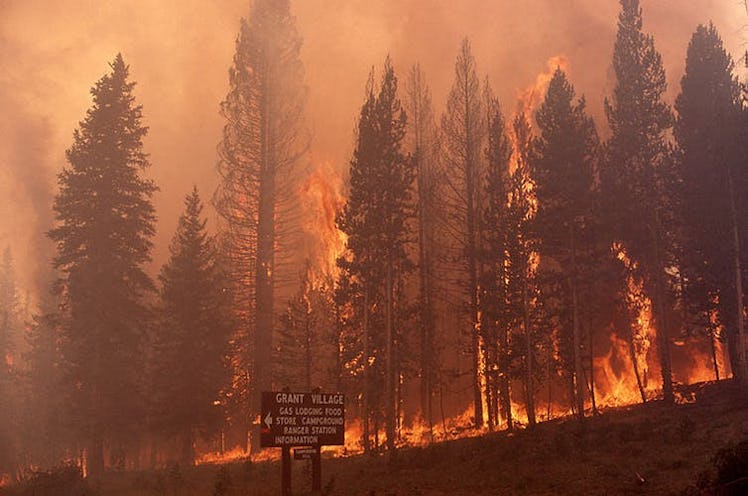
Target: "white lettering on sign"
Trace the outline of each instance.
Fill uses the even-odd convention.
[[[295,415],[304,416],[320,416],[324,413],[322,408],[304,407],[296,407],[295,410]]]
[[[344,398],[342,394],[311,394],[312,402],[313,404],[326,405],[344,405]]]
[[[283,431],[283,435],[309,435],[309,426],[284,426]]]
[[[288,404],[296,404],[303,403],[304,397],[304,393],[277,393],[275,398],[277,403]]]
[[[274,439],[275,444],[279,446],[296,444],[297,445],[313,445],[318,444],[318,436],[313,436],[309,435],[305,436],[301,435],[297,436],[291,435],[283,435],[279,436],[275,436]]]

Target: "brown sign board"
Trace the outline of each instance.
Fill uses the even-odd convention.
[[[260,447],[320,446],[325,445],[344,445],[345,413],[344,395],[338,393],[262,392],[260,427]]]
[[[319,454],[318,447],[306,446],[308,447],[299,447],[293,449],[293,455],[295,460],[306,460],[310,459],[315,455]]]

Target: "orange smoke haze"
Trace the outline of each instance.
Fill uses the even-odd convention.
[[[145,122],[151,129],[145,145],[154,166],[150,173],[161,189],[155,200],[159,217],[154,269],[164,262],[185,194],[195,183],[208,201],[216,184],[216,148],[223,124],[217,109],[227,90],[227,71],[231,63],[239,17],[248,14],[248,0],[209,2],[202,0],[115,0],[104,2],[89,0],[0,0],[0,108],[4,109],[0,127],[0,246],[11,245],[23,286],[38,290],[37,280],[51,253],[39,234],[48,228],[55,175],[64,163],[64,152],[72,140],[72,132],[90,105],[89,87],[104,74],[116,52],[122,52],[138,85],[135,94],[144,107]],[[619,6],[617,0],[527,0],[522,2],[473,0],[296,0],[291,3],[304,41],[302,54],[309,91],[308,109],[314,155],[344,177],[353,143],[353,130],[371,65],[380,65],[389,51],[402,80],[409,66],[419,60],[426,74],[439,116],[453,76],[453,63],[461,38],[470,36],[481,76],[487,75],[506,109],[513,109],[522,89],[535,86],[537,74],[546,72],[548,59],[563,53],[578,94],[585,94],[599,129],[603,126],[602,101],[611,91],[611,57]],[[682,73],[688,39],[698,23],[714,21],[731,53],[739,58],[745,37],[740,28],[748,19],[741,3],[733,0],[642,0],[646,30],[652,33],[666,64],[672,102]]]

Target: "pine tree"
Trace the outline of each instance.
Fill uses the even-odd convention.
[[[178,226],[170,247],[171,257],[160,273],[161,291],[161,323],[155,339],[154,393],[157,397],[156,417],[161,427],[160,431],[179,436],[182,442],[182,461],[191,465],[194,461],[194,446],[197,436],[210,436],[219,430],[223,416],[219,398],[222,391],[228,387],[230,378],[227,367],[227,353],[230,325],[223,277],[217,264],[214,239],[206,233],[206,221],[202,217],[203,206],[196,188],[185,198],[185,209],[179,220]]]
[[[508,431],[513,429],[510,389],[512,375],[511,358],[511,318],[509,310],[508,266],[509,224],[509,214],[508,210],[512,148],[498,100],[489,93],[487,104],[487,178],[485,190],[486,207],[484,211],[484,239],[481,252],[482,270],[480,281],[482,292],[481,330],[483,334],[486,358],[488,403],[487,421],[490,430],[499,425],[499,414],[504,418]]]
[[[515,116],[512,125],[515,147],[515,167],[510,176],[506,229],[507,233],[507,273],[508,309],[507,318],[515,331],[512,341],[514,357],[520,362],[517,367],[522,379],[526,411],[529,425],[534,427],[536,420],[535,395],[537,351],[539,336],[536,327],[538,315],[534,312],[537,300],[536,275],[533,260],[536,250],[536,244],[530,229],[530,223],[535,213],[535,209],[531,191],[533,187],[531,174],[534,146],[531,126],[526,114],[522,111]]]
[[[674,131],[678,143],[683,187],[683,269],[687,301],[698,316],[698,324],[710,330],[709,335],[713,345],[714,339],[710,317],[714,311],[718,317],[717,325],[722,325],[727,331],[732,368],[736,375],[744,377],[746,371],[739,344],[744,341],[741,260],[744,256],[740,246],[745,217],[738,205],[740,168],[744,166],[737,146],[739,142],[740,92],[739,85],[733,74],[734,64],[714,26],[698,26],[689,44],[686,60],[686,72],[681,81],[681,92],[676,101],[677,119]]]
[[[73,407],[66,382],[66,372],[61,351],[61,327],[52,301],[43,301],[40,313],[34,316],[28,327],[25,337],[27,350],[24,356],[25,370],[23,374],[23,384],[24,398],[21,408],[23,417],[22,428],[24,448],[31,463],[43,467],[53,467],[62,459],[71,456],[71,447],[76,446],[76,433],[72,429],[72,417]]]
[[[434,416],[433,397],[436,386],[439,358],[436,332],[437,328],[437,303],[439,291],[438,268],[437,262],[442,250],[439,241],[440,225],[443,221],[443,210],[441,201],[443,190],[441,179],[442,170],[439,158],[439,145],[438,132],[434,117],[430,91],[425,81],[425,77],[419,65],[415,65],[411,70],[406,84],[408,127],[409,148],[413,158],[416,171],[416,199],[418,246],[418,325],[420,329],[420,354],[418,366],[420,377],[420,412],[429,429],[429,433],[433,437]]]
[[[567,367],[571,377],[577,416],[584,418],[584,392],[586,385],[582,356],[583,341],[582,324],[583,303],[581,299],[582,285],[590,279],[587,268],[593,265],[593,241],[590,237],[590,229],[595,224],[593,189],[595,161],[599,146],[594,124],[587,115],[584,98],[575,101],[575,92],[562,69],[557,69],[552,78],[545,98],[536,113],[539,132],[534,144],[534,158],[532,162],[532,174],[538,206],[532,225],[540,259],[539,276],[549,291],[543,298],[548,303],[543,307],[550,313],[561,334],[571,345],[572,352]]]
[[[464,315],[467,334],[470,338],[474,420],[476,428],[484,425],[483,401],[484,393],[482,387],[485,365],[481,352],[481,341],[479,319],[479,259],[483,206],[481,200],[482,185],[485,180],[485,166],[482,154],[485,137],[485,112],[474,60],[469,42],[466,38],[462,43],[455,65],[455,79],[447,100],[447,106],[441,122],[444,151],[445,178],[448,184],[445,200],[448,204],[449,212],[448,240],[454,252],[452,258],[456,260],[454,288],[458,293],[454,299],[458,311]]]
[[[260,392],[272,388],[272,356],[276,298],[279,284],[293,282],[296,272],[290,260],[294,253],[294,237],[298,232],[298,208],[294,186],[298,178],[298,160],[307,148],[308,140],[303,121],[306,91],[303,85],[303,67],[300,60],[301,39],[290,11],[290,0],[256,0],[252,5],[248,21],[242,20],[233,65],[229,73],[230,91],[221,106],[221,112],[226,121],[219,150],[221,182],[213,200],[225,223],[228,254],[232,267],[233,290],[240,319],[236,337],[243,342],[244,367],[249,369],[250,413],[244,417],[255,418],[259,413]],[[252,449],[259,449],[259,436],[252,435]]]
[[[667,403],[674,402],[670,353],[670,326],[668,320],[671,301],[669,292],[671,285],[669,268],[675,265],[671,226],[674,222],[676,177],[666,136],[672,125],[672,114],[667,104],[662,99],[666,90],[665,73],[660,55],[655,48],[653,36],[642,33],[642,14],[638,0],[621,0],[622,10],[619,17],[617,37],[614,48],[613,61],[616,83],[612,99],[606,102],[606,113],[612,134],[606,145],[606,159],[601,174],[603,197],[608,203],[606,208],[616,241],[621,243],[635,264],[638,276],[644,281],[645,291],[651,300],[657,334],[664,398]]]
[[[294,391],[311,391],[317,387],[323,390],[338,390],[338,343],[335,301],[331,282],[316,283],[312,279],[310,269],[304,274],[297,296],[288,302],[287,309],[282,315],[277,350],[278,375],[280,383]]]
[[[396,427],[398,414],[397,391],[400,376],[399,347],[403,337],[401,322],[406,308],[401,279],[412,269],[407,255],[406,246],[410,239],[408,219],[413,215],[412,191],[415,173],[410,159],[402,149],[406,126],[406,117],[397,94],[397,79],[389,58],[385,61],[384,70],[378,93],[374,97],[374,87],[370,85],[366,102],[362,108],[358,129],[358,140],[350,168],[350,193],[348,201],[338,219],[338,227],[348,235],[348,255],[339,261],[345,277],[359,281],[363,292],[364,340],[368,341],[363,350],[364,371],[368,374],[370,357],[376,357],[376,363],[384,363],[384,368],[376,371],[382,382],[384,418],[388,451],[394,456]],[[368,397],[376,386],[371,378],[365,378],[366,383],[363,394]],[[369,443],[365,431],[365,447]],[[369,415],[365,408],[364,415]]]
[[[143,267],[150,259],[155,216],[151,198],[157,187],[140,174],[150,165],[141,143],[148,129],[142,125],[142,110],[133,97],[134,83],[128,80],[129,70],[120,54],[111,64],[111,72],[103,76],[92,89],[93,104],[75,132],[73,145],[67,150],[67,165],[58,177],[59,190],[54,203],[57,225],[48,234],[58,247],[54,265],[62,273],[58,284],[63,300],[60,312],[69,393],[74,397],[74,418],[78,420],[78,430],[87,447],[88,473],[95,478],[103,472],[104,441],[130,439],[138,427],[143,411],[141,397],[142,347],[145,323],[150,318],[142,298],[154,288]]]

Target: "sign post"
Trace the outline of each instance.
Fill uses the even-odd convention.
[[[339,393],[298,393],[282,391],[284,392],[262,392],[260,447],[282,447],[282,464],[281,471],[282,479],[281,496],[291,496],[291,447],[303,447],[294,450],[294,458],[312,459],[312,492],[321,492],[321,445],[343,445],[345,430],[345,408],[344,395]]]

